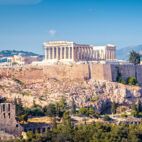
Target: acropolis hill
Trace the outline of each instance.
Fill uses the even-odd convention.
[[[135,65],[127,63],[123,64],[120,64],[118,60],[117,62],[116,55],[116,46],[111,44],[107,44],[106,46],[98,46],[83,44],[78,44],[73,42],[65,41],[51,41],[43,43],[43,46],[45,50],[45,57],[43,61],[36,64],[31,65],[27,65],[16,67],[8,67],[10,66],[3,68],[2,66],[0,72],[1,76],[5,76],[14,77],[27,82],[31,82],[32,81],[37,82],[41,80],[46,80],[52,78],[59,79],[57,80],[67,79],[74,80],[79,79],[83,80],[85,79],[90,80],[88,79],[101,80],[111,81],[115,82],[120,74],[122,79],[127,80],[128,77],[135,77],[138,81],[139,84],[142,84],[142,69],[141,65],[133,66]]]
[[[140,85],[142,84],[142,65],[135,65],[127,63],[123,64],[117,63],[115,57],[115,46],[109,45],[105,46],[99,50],[93,50],[91,45],[90,50],[86,50],[86,45],[80,46],[82,45],[69,43],[69,44],[73,45],[73,48],[68,47],[68,49],[62,46],[67,44],[60,43],[58,48],[56,43],[56,48],[50,46],[54,44],[52,42],[49,44],[45,44],[45,59],[43,62],[35,64],[19,66],[8,66],[0,68],[0,95],[12,100],[16,98],[21,98],[24,105],[29,107],[33,105],[33,101],[34,102],[39,105],[44,106],[52,102],[53,103],[60,100],[64,96],[70,105],[73,98],[78,107],[87,106],[93,105],[99,112],[102,111],[102,106],[109,105],[113,101],[121,105],[128,104],[128,106],[142,97],[142,91],[141,87],[137,87],[115,83],[119,75],[122,79],[126,80],[130,77],[135,77]],[[90,57],[89,51],[92,53]],[[76,50],[76,53],[71,51]],[[62,49],[59,49],[61,45]]]
[[[95,71],[91,72],[87,64],[83,64],[79,65],[57,65],[47,66],[43,68],[39,67],[29,67],[9,68],[1,69],[0,74],[1,72],[0,85],[0,96],[5,97],[9,100],[13,100],[13,102],[15,98],[20,98],[24,106],[29,107],[33,106],[33,103],[43,106],[60,101],[64,97],[69,105],[71,105],[73,99],[78,107],[87,106],[94,106],[98,112],[103,111],[103,107],[107,107],[113,101],[123,106],[127,104],[128,107],[139,99],[142,101],[142,91],[141,87],[125,85],[117,83],[104,80],[105,77],[109,78],[108,74],[104,73],[104,69],[109,70],[110,66],[106,66],[99,64],[93,64],[90,68],[95,68]],[[111,74],[110,77],[111,79]]]

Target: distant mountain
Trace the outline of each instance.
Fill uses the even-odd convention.
[[[140,53],[141,55],[142,53],[142,45],[137,45],[139,46],[130,46],[123,48],[117,50],[117,58],[121,60],[128,60],[130,51],[134,50],[135,51]]]
[[[31,52],[24,51],[10,50],[3,50],[1,51],[0,52],[0,57],[8,57],[16,55],[29,56],[41,56],[41,55]]]

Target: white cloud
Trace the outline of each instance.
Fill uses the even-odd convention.
[[[0,5],[26,5],[37,4],[41,2],[43,0],[0,0]]]
[[[56,30],[52,29],[51,28],[48,32],[51,36],[55,36],[57,32]]]

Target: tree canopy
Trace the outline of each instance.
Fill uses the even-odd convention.
[[[135,65],[140,64],[140,58],[141,58],[140,54],[136,52],[133,50],[130,52],[129,58],[129,62],[134,64]]]

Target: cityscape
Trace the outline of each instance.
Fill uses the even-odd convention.
[[[0,0],[0,14],[1,18],[0,29],[0,106],[0,142],[142,142],[142,58],[141,23],[142,3],[138,0],[116,0],[115,2],[112,0],[52,0]]]

